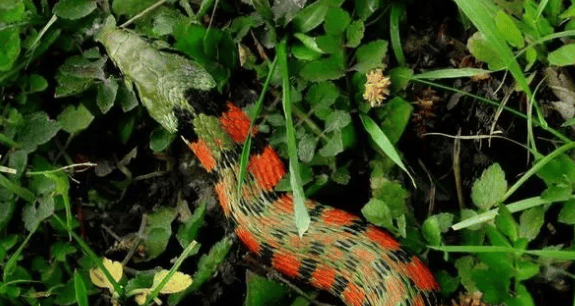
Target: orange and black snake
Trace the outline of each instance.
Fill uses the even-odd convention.
[[[201,66],[181,56],[157,50],[134,33],[116,28],[114,20],[110,18],[97,38],[106,48],[110,57],[122,72],[125,79],[135,86],[142,102],[148,109],[152,117],[170,131],[179,131],[206,171],[216,174],[217,178],[214,189],[225,216],[234,221],[236,234],[248,249],[270,263],[273,268],[289,277],[301,280],[341,298],[345,304],[353,306],[391,306],[406,305],[413,306],[438,305],[439,286],[429,268],[417,257],[406,252],[391,234],[347,212],[309,200],[304,203],[311,217],[310,229],[300,238],[294,222],[292,193],[273,191],[286,174],[286,168],[274,148],[258,140],[250,155],[245,182],[238,193],[239,152],[250,131],[250,119],[241,109],[225,99],[214,90],[215,82]]]

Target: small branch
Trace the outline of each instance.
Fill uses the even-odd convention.
[[[123,28],[124,28],[131,24],[136,20],[140,18],[151,11],[162,5],[168,1],[166,0],[160,0],[135,16],[123,24],[118,27]]]

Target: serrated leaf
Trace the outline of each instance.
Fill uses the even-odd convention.
[[[144,244],[147,251],[147,257],[143,260],[148,261],[155,258],[164,252],[167,246],[172,233],[171,226],[172,221],[175,219],[176,215],[175,210],[171,208],[163,207],[155,212],[147,215],[147,219],[146,226],[144,230]]]
[[[346,11],[341,8],[336,7],[329,8],[325,17],[324,28],[326,33],[336,35],[342,34],[348,26],[351,20],[350,16]]]
[[[325,124],[325,128],[324,132],[326,133],[337,130],[340,130],[345,127],[351,123],[351,117],[348,111],[338,110],[334,110],[327,118]]]
[[[497,162],[483,172],[480,178],[475,181],[472,187],[471,197],[475,205],[482,209],[486,210],[496,205],[501,200],[507,189],[507,182],[505,179],[505,174]]]
[[[64,109],[64,110],[58,117],[58,121],[62,127],[62,129],[71,134],[76,133],[83,130],[87,128],[93,120],[94,116],[90,112],[83,104],[79,104],[77,108],[73,105],[70,105]]]
[[[53,11],[56,16],[66,19],[75,20],[84,17],[88,15],[97,8],[97,2],[93,0],[60,0],[54,7]]]
[[[339,57],[335,56],[330,56],[329,58],[323,59],[318,60],[310,62],[305,65],[300,72],[300,74],[304,79],[315,82],[320,82],[330,80],[335,80],[340,78],[345,75],[345,69],[342,61]]]
[[[393,223],[392,218],[389,207],[385,203],[385,202],[378,199],[372,198],[361,210],[363,215],[369,222],[384,228],[390,229],[393,228]]]
[[[340,131],[334,131],[332,135],[328,140],[327,142],[319,151],[320,154],[325,157],[331,157],[335,156],[343,151],[343,144],[342,140],[341,133]]]
[[[22,220],[23,218],[25,228],[30,232],[34,232],[42,221],[51,216],[54,212],[54,198],[52,197],[38,198],[38,207],[31,203],[26,204],[22,212]]]
[[[299,140],[298,147],[298,156],[301,161],[306,163],[310,162],[313,158],[314,157],[315,149],[317,145],[317,138],[313,136],[307,134]]]
[[[362,38],[363,38],[365,29],[364,24],[361,20],[357,20],[350,23],[346,30],[346,34],[347,46],[353,48],[357,47],[360,43]]]
[[[73,245],[61,241],[56,241],[53,246],[52,244],[51,251],[51,256],[56,260],[62,262],[66,262],[66,257],[71,254],[75,253],[78,250]]]
[[[527,239],[530,241],[536,238],[540,231],[544,223],[544,215],[545,211],[542,206],[537,206],[539,207],[534,207],[527,210],[523,211],[520,217],[519,232],[519,236]]]
[[[232,240],[225,238],[213,245],[208,254],[204,254],[200,259],[198,263],[198,267],[196,271],[193,276],[193,283],[189,290],[196,290],[214,273],[224,260],[230,249],[232,245]]]
[[[383,61],[386,55],[388,47],[388,42],[384,40],[376,40],[369,43],[363,45],[358,48],[355,55],[357,63],[351,69],[365,73],[366,73],[375,68],[379,68],[383,66]]]

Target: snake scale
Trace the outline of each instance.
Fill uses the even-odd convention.
[[[140,99],[153,117],[169,131],[179,132],[205,169],[217,177],[214,189],[225,216],[235,222],[235,232],[246,248],[286,276],[303,281],[319,289],[328,291],[350,306],[413,306],[438,305],[439,286],[429,268],[417,257],[406,252],[392,235],[352,214],[308,200],[304,203],[312,220],[308,230],[301,239],[295,227],[292,194],[284,192],[275,192],[274,188],[286,174],[286,168],[274,149],[262,141],[256,141],[249,158],[246,177],[240,193],[236,192],[239,157],[242,145],[249,133],[251,121],[240,108],[227,101],[214,90],[215,81],[203,67],[179,55],[159,50],[131,31],[116,28],[114,19],[110,17],[97,38],[105,47],[109,56],[121,71],[126,82],[137,90]]]

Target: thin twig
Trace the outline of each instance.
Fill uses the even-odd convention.
[[[142,239],[143,233],[145,229],[147,221],[146,214],[143,214],[140,226],[134,242],[128,253],[122,262],[121,261],[122,266],[125,266],[129,261],[138,247]]]
[[[98,165],[95,163],[87,162],[85,163],[81,163],[68,165],[57,169],[40,171],[30,171],[26,172],[26,176],[40,175],[48,173],[53,173],[67,170],[72,168],[81,167],[94,167]],[[82,171],[86,171],[84,170],[79,170],[79,172]]]
[[[459,129],[457,134],[458,138],[455,138],[453,148],[453,166],[452,164],[454,174],[456,189],[459,205],[461,209],[465,208],[465,201],[463,195],[462,184],[461,179],[460,158],[461,140],[459,137],[462,131]]]

